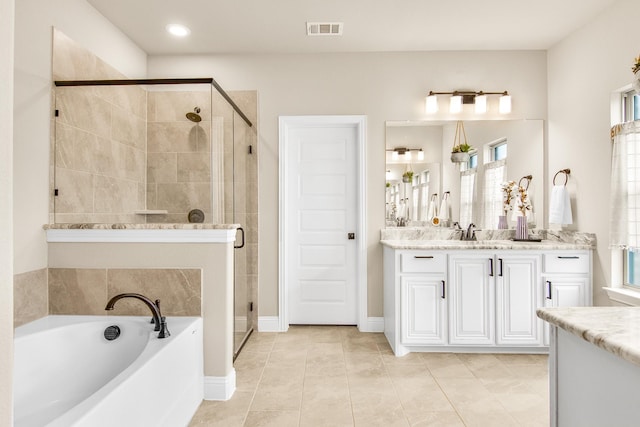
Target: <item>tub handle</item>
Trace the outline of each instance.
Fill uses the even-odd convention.
[[[238,227],[237,230],[242,232],[242,237],[241,244],[238,246],[234,245],[234,248],[239,249],[244,247],[245,245],[245,233],[243,228],[242,227]]]

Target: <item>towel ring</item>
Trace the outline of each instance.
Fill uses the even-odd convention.
[[[525,191],[528,190],[530,182],[532,179],[532,175],[526,175],[528,176],[523,176],[519,181],[518,186],[521,187],[523,186],[521,184],[523,180],[526,180],[526,184]]]
[[[553,181],[553,185],[556,185],[556,177],[559,175],[557,174],[564,173],[565,175],[565,183],[563,184],[565,187],[568,181],[568,177],[570,173],[570,169],[566,168],[568,169],[563,169],[558,171],[554,176]]]
[[[447,200],[450,194],[450,193],[451,192],[447,191],[443,193],[443,200]]]

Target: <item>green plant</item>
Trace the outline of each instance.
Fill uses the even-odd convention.
[[[634,64],[632,68],[632,70],[634,74],[640,71],[640,56],[639,56],[634,59]]]
[[[391,186],[391,183],[390,182],[386,182],[386,183],[385,187],[388,188],[392,187]]]
[[[403,178],[407,178],[410,182],[412,180],[414,173],[413,171],[407,171],[403,173]]]
[[[470,152],[473,148],[472,146],[466,143],[462,143],[464,144],[454,145],[452,149],[452,153],[466,152]]]

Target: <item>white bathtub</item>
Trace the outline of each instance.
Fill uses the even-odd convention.
[[[193,317],[168,318],[167,323],[171,334],[170,338],[158,339],[149,317],[96,316],[49,316],[16,328],[15,335],[14,401],[14,427],[50,426],[55,427],[87,426],[150,427],[165,426],[169,427],[186,426],[203,399],[203,354],[202,319]],[[111,342],[104,338],[104,329],[115,324],[122,330],[120,336]]]

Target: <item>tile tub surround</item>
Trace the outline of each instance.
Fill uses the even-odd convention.
[[[14,275],[14,328],[24,324],[48,315],[47,268]]]
[[[492,354],[414,353],[401,358],[395,357],[382,334],[360,332],[353,326],[291,326],[287,333],[264,333],[254,332],[235,363],[237,374],[237,391],[228,402],[203,402],[189,426],[228,427],[278,426],[461,426],[548,426],[548,394],[547,355],[496,355]]]
[[[618,356],[632,363],[640,366],[640,307],[573,307],[571,308],[541,308],[537,312],[540,318],[608,352]]]
[[[149,314],[148,308],[139,302],[128,299],[120,301],[112,312],[105,312],[104,308],[109,298],[122,293],[140,293],[153,300],[160,299],[162,314],[166,316],[201,316],[201,293],[202,273],[200,269],[95,269],[49,268],[49,314],[74,315],[130,315],[145,316]]]

